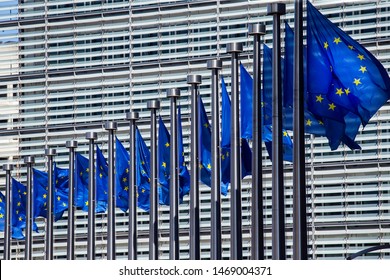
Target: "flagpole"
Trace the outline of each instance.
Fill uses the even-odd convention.
[[[262,162],[262,136],[261,91],[261,71],[260,67],[261,55],[261,36],[266,35],[266,26],[263,24],[251,24],[249,27],[249,34],[253,36],[253,101],[252,108],[253,123],[252,148],[253,152],[252,159],[252,205],[251,212],[252,216],[251,239],[251,260],[260,260],[264,259],[264,234],[263,211],[263,197]]]
[[[178,129],[177,100],[180,96],[180,90],[176,88],[172,88],[167,90],[167,97],[171,99],[170,114],[170,128],[171,132],[170,139],[170,260],[176,260],[180,259],[179,220],[179,168],[178,145]]]
[[[231,260],[238,260],[242,259],[242,213],[241,190],[241,144],[239,115],[240,111],[239,104],[239,84],[238,61],[239,53],[243,52],[243,47],[242,43],[233,43],[227,44],[227,53],[231,53],[231,122],[231,156],[230,160],[231,166],[231,204],[230,209],[231,217]]]
[[[11,220],[12,222],[11,215],[12,203],[11,182],[11,172],[13,169],[13,165],[11,164],[4,164],[2,169],[6,171],[6,204],[4,234],[4,260],[10,260],[11,254],[11,234],[12,236],[11,227]]]
[[[304,89],[303,50],[303,0],[295,0],[295,18],[294,53],[294,105],[293,109],[294,119],[294,125],[293,129],[294,134],[293,161],[294,165],[293,174],[293,258],[297,260],[307,260],[307,232],[306,209],[306,196],[305,163],[304,118]]]
[[[272,258],[278,260],[286,259],[285,245],[284,196],[283,168],[282,115],[282,90],[281,67],[281,41],[280,20],[280,16],[285,14],[285,4],[281,3],[273,3],[267,5],[267,15],[273,15],[273,33],[272,84],[272,139],[273,143],[272,150],[272,155],[273,159],[272,164]]]
[[[87,260],[95,260],[95,219],[96,197],[95,174],[95,158],[94,141],[97,140],[97,132],[86,132],[86,139],[89,140],[89,167],[88,190],[88,224],[87,247]]]
[[[156,112],[160,107],[160,102],[157,100],[151,100],[147,102],[147,108],[151,110],[151,131],[150,150],[151,154],[150,159],[151,167],[150,165],[151,173],[150,194],[149,229],[149,260],[157,260],[158,258],[159,247],[158,240],[158,205],[159,201],[158,196],[158,177],[157,154],[157,133],[156,116]]]
[[[191,167],[190,180],[190,260],[200,260],[200,220],[199,197],[199,159],[199,118],[198,96],[199,96],[198,89],[199,84],[201,84],[201,75],[196,75],[192,74],[187,76],[187,84],[191,84],[191,137],[190,142],[191,154],[190,169]]]
[[[75,260],[75,252],[74,248],[75,242],[75,234],[74,215],[75,209],[74,205],[75,191],[75,179],[74,175],[75,171],[75,164],[74,166],[75,158],[75,149],[78,145],[78,141],[72,140],[66,142],[66,146],[69,150],[69,179],[68,184],[69,188],[68,207],[68,222],[67,245],[67,260]]]
[[[53,235],[54,215],[54,195],[53,172],[53,158],[56,154],[56,150],[52,148],[47,148],[49,149],[45,149],[45,155],[47,156],[48,164],[47,162],[48,168],[48,201],[47,206],[46,229],[46,252],[45,254],[46,260],[53,260],[53,253],[54,239]]]
[[[129,207],[128,240],[128,260],[137,260],[137,196],[136,173],[136,142],[135,138],[136,128],[136,122],[139,118],[138,112],[129,112],[126,114],[126,118],[130,123],[130,137],[129,141],[130,143],[129,176],[129,194],[128,203]]]
[[[112,121],[107,121],[103,127],[108,131],[108,213],[107,232],[108,230],[107,237],[107,260],[115,260],[116,256],[115,231],[115,201],[116,191],[115,186],[114,163],[114,150],[115,140],[114,133],[117,129],[117,123]]]
[[[28,156],[24,158],[24,162],[27,166],[27,183],[26,187],[27,191],[26,206],[26,227],[25,236],[26,240],[25,245],[25,260],[31,260],[32,258],[32,235],[33,213],[33,186],[32,181],[33,173],[32,166],[35,162],[35,158],[31,156]]]
[[[212,157],[211,184],[211,258],[213,260],[218,260],[222,259],[222,244],[221,237],[222,233],[221,218],[221,180],[220,143],[220,102],[219,79],[219,72],[222,68],[222,61],[218,59],[207,60],[207,68],[211,70],[211,85],[212,119],[212,138],[211,153]]]

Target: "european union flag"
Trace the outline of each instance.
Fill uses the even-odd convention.
[[[368,51],[344,32],[322,15],[311,3],[307,2],[307,33],[308,55],[308,92],[312,94],[326,96],[328,101],[333,104],[331,110],[340,107],[359,116],[363,125],[366,125],[370,119],[390,97],[390,80],[387,72],[377,59]]]
[[[145,143],[137,127],[136,132],[136,160],[137,180],[136,178],[138,189],[138,207],[148,212],[150,208],[150,195],[149,197],[150,189],[150,152]]]
[[[251,76],[242,64],[240,64],[240,92],[241,116],[241,138],[248,139],[252,139],[253,114],[253,85],[253,80]],[[258,94],[260,95],[260,91]],[[226,84],[225,87],[226,90]]]
[[[86,212],[88,211],[88,192],[89,170],[89,160],[85,157],[80,154],[81,153],[76,152],[76,174],[75,179],[76,177],[75,184],[76,184],[75,189],[75,205],[79,208]]]
[[[224,79],[221,76],[222,94],[222,131],[221,143],[222,148],[221,151],[221,178],[222,176],[221,193],[226,195],[230,181],[230,159],[231,139],[230,135],[231,129],[231,104]],[[251,174],[251,170],[252,154],[248,143],[246,139],[241,139],[241,159],[242,165],[241,175],[243,179],[246,176]],[[248,85],[247,89],[241,87],[241,90],[245,90],[251,93],[252,83],[252,79],[249,74],[246,72],[245,68],[241,66],[241,73],[245,72],[247,73],[246,77]],[[252,137],[252,131],[248,126],[247,132],[251,132],[246,135]],[[241,91],[241,96],[246,94]],[[243,112],[247,112],[244,108]],[[251,108],[247,108],[248,111]],[[252,106],[250,103],[250,107]]]
[[[96,144],[96,198],[97,204],[99,208],[104,209],[103,213],[104,212],[105,212],[107,208],[108,194],[108,165],[106,160],[100,148]]]
[[[211,129],[203,102],[200,95],[198,100],[199,108],[199,139],[200,145],[199,158],[200,180],[207,186],[211,187],[211,167],[212,169],[211,162]]]
[[[282,146],[283,154],[283,159],[284,161],[293,162],[293,144],[291,139],[286,130],[282,130],[283,135],[282,139],[282,143],[283,147]],[[263,126],[263,139],[268,152],[269,156],[272,162],[272,126],[270,125],[265,125],[267,126]]]
[[[181,115],[181,109],[179,105],[178,112],[178,149],[179,159],[180,173],[179,177],[180,185],[180,195],[179,193],[180,199],[181,199],[190,192],[190,176],[189,172],[185,163],[184,153],[183,140],[182,128]]]
[[[11,207],[12,214],[11,229],[12,238],[20,240],[24,239],[24,236],[22,230],[25,226],[25,212],[21,208],[25,209],[25,206],[23,205],[18,206],[19,210],[13,205]],[[0,191],[0,231],[4,232],[5,228],[6,208],[6,197]],[[12,184],[14,187],[14,179],[12,179]],[[15,210],[19,212],[15,214]]]
[[[170,191],[169,192],[170,176],[170,136],[168,131],[160,115],[159,117],[159,122],[158,143],[158,163],[159,169],[158,167],[159,173],[159,200],[160,204],[165,205],[169,205],[169,199],[170,199],[169,195]]]
[[[33,198],[34,203],[33,216],[35,218],[40,216],[46,218],[47,216],[47,210],[48,188],[48,173],[34,169],[33,170],[33,180],[34,200]],[[54,195],[54,217],[56,221],[62,218],[64,211],[68,209],[68,194],[61,190],[57,188],[54,183],[53,197]],[[53,172],[54,182],[56,176],[55,172]]]
[[[116,173],[115,171],[116,185],[116,207],[120,208],[122,211],[126,212],[128,208],[129,190],[130,185],[129,184],[129,178],[130,158],[128,153],[119,139],[116,136],[116,150],[115,165]]]

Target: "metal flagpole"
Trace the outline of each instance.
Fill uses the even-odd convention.
[[[293,258],[299,260],[307,260],[307,232],[306,209],[305,159],[304,122],[304,95],[303,91],[304,85],[303,56],[303,0],[295,0],[295,22],[294,45],[294,105],[293,109],[294,119],[294,125],[293,129],[294,135],[293,160],[294,164],[293,175]]]
[[[231,186],[230,188],[231,192],[231,204],[230,208],[231,228],[231,251],[230,255],[232,260],[238,260],[242,259],[242,218],[241,185],[241,150],[239,112],[239,84],[238,61],[239,53],[243,52],[243,47],[242,43],[233,43],[227,44],[227,53],[231,53],[231,126],[231,156],[230,160]]]
[[[157,100],[151,100],[147,102],[147,108],[151,110],[151,131],[150,154],[151,152],[150,161],[151,176],[150,191],[150,205],[149,218],[150,216],[149,225],[149,260],[158,260],[158,205],[159,201],[158,196],[158,181],[157,146],[157,133],[156,116],[156,112],[160,107],[160,102]]]
[[[126,118],[130,123],[130,137],[129,141],[130,143],[129,176],[129,194],[128,203],[129,207],[128,242],[128,260],[137,260],[137,196],[136,173],[136,142],[135,138],[136,128],[136,122],[139,118],[138,112],[129,112],[126,114]]]
[[[74,177],[75,171],[75,149],[78,145],[78,141],[72,140],[66,142],[66,146],[69,150],[69,181],[68,186],[69,184],[68,211],[68,222],[67,245],[67,260],[75,260],[75,252],[74,248],[75,242],[75,224],[74,217],[75,207],[74,203],[75,197],[75,175]]]
[[[26,187],[27,191],[26,208],[26,225],[25,236],[26,240],[25,247],[25,260],[31,260],[32,258],[32,236],[33,214],[33,183],[32,185],[33,171],[32,166],[35,162],[35,158],[31,156],[28,156],[24,158],[24,162],[27,166],[27,183]]]
[[[262,161],[262,143],[261,92],[261,71],[260,67],[261,55],[261,36],[266,34],[266,28],[264,24],[251,24],[249,27],[249,34],[253,36],[253,91],[252,95],[253,103],[252,115],[253,119],[252,138],[253,139],[252,146],[253,153],[252,156],[252,202],[251,213],[252,217],[251,234],[251,260],[260,260],[264,259],[264,240],[263,205],[263,200]]]
[[[87,260],[95,260],[95,219],[96,197],[95,174],[95,157],[94,142],[97,138],[97,132],[86,132],[86,139],[89,140],[89,161],[88,196],[88,223],[87,246]]]
[[[176,260],[180,259],[179,234],[179,168],[178,145],[178,131],[177,100],[180,96],[180,90],[176,88],[172,88],[167,90],[167,97],[169,97],[171,101],[170,108],[171,121],[170,150],[170,260]]]
[[[13,169],[13,165],[11,164],[4,164],[2,169],[6,171],[6,204],[4,232],[4,260],[10,260],[11,254],[11,234],[12,236],[11,227],[12,229],[11,223],[12,219],[11,217],[12,202],[11,181],[11,172]]]
[[[109,138],[108,139],[108,220],[107,225],[108,223],[107,230],[108,230],[107,237],[107,260],[115,260],[116,256],[115,235],[116,234],[115,229],[115,201],[116,191],[115,187],[114,162],[114,150],[115,140],[114,133],[117,128],[117,123],[112,121],[107,121],[104,126],[108,133]]]
[[[46,260],[53,260],[53,254],[54,238],[53,234],[54,216],[54,195],[53,172],[53,158],[56,154],[56,150],[52,148],[44,149],[48,160],[48,201],[47,206],[46,229],[46,252],[45,254]]]
[[[199,122],[198,115],[199,117],[198,98],[199,94],[198,91],[198,85],[201,84],[201,75],[187,75],[187,84],[191,84],[191,141],[190,146],[191,150],[190,175],[190,241],[190,260],[200,260],[200,220],[199,197],[199,171],[198,167],[199,163]]]
[[[272,255],[273,259],[280,260],[286,259],[285,244],[284,197],[283,168],[282,123],[282,90],[281,67],[281,43],[280,20],[280,16],[285,14],[285,4],[281,3],[273,3],[267,5],[267,15],[273,15],[273,39],[272,80],[272,139],[273,143],[272,150],[272,155],[273,159],[272,164]]]
[[[211,70],[211,90],[212,112],[212,140],[211,151],[212,159],[211,182],[211,260],[218,260],[222,259],[222,245],[221,236],[222,232],[221,217],[221,177],[220,146],[220,102],[219,79],[219,72],[222,68],[222,61],[218,59],[207,60],[207,68]]]

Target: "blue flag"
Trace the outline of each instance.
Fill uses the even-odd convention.
[[[251,76],[242,64],[240,64],[240,93],[241,115],[241,138],[248,139],[252,139],[253,114],[253,80]],[[260,91],[258,94],[260,95]],[[226,84],[225,89],[226,91]]]
[[[262,106],[263,125],[272,125],[272,50],[267,45],[263,44],[263,82],[262,99],[261,108]]]
[[[223,77],[221,77],[222,93],[222,131],[221,144],[222,148],[221,151],[221,177],[222,182],[221,187],[221,193],[225,195],[227,194],[228,187],[230,183],[230,160],[231,138],[230,134],[231,130],[231,104]],[[251,174],[252,154],[248,143],[246,139],[241,139],[241,168],[242,166],[241,175],[243,179],[246,176]],[[247,83],[247,87],[241,87],[241,91],[246,91],[251,93],[252,89],[252,79],[249,74],[241,64],[241,73],[247,73],[243,75],[246,76]],[[246,128],[248,138],[249,137],[252,137],[252,129]],[[245,95],[248,96],[245,92],[241,92],[241,96]],[[248,111],[242,110],[246,113],[240,115],[245,115]],[[248,110],[251,108],[246,108]],[[249,121],[252,123],[252,120]],[[250,103],[250,107],[252,106]]]
[[[24,236],[21,228],[25,228],[25,223],[26,219],[25,212],[25,204],[21,203],[18,207],[20,200],[19,200],[11,206],[12,215],[11,228],[11,237],[14,239],[20,240],[24,239]],[[0,232],[4,232],[5,228],[6,208],[6,197],[0,191]],[[13,192],[15,191],[14,187],[16,183],[21,184],[12,178],[12,188]],[[15,193],[19,193],[17,189]],[[15,196],[15,194],[12,195]]]
[[[76,158],[75,185],[76,183],[75,190],[75,204],[77,207],[82,209],[82,211],[87,212],[89,203],[88,198],[89,189],[88,191],[89,177],[89,159],[76,152]],[[95,212],[98,213],[104,213],[106,210],[106,206],[107,202],[96,201]]]
[[[170,177],[170,136],[168,131],[162,119],[159,115],[159,121],[158,144],[158,159],[159,181],[159,200],[160,204],[165,205],[169,205],[170,199],[169,191]]]
[[[189,172],[185,163],[184,153],[183,140],[182,128],[181,115],[181,109],[179,105],[178,112],[178,147],[179,159],[180,173],[179,177],[180,185],[180,198],[184,197],[185,195],[189,194],[190,190],[190,176]]]
[[[203,102],[200,95],[198,100],[199,110],[199,141],[200,145],[199,158],[199,166],[200,180],[207,186],[211,187],[211,167],[212,169],[211,162],[211,129]]]
[[[98,207],[105,210],[102,212],[105,212],[107,208],[108,194],[108,165],[106,160],[100,148],[96,145],[96,179],[96,199]]]
[[[47,210],[48,188],[48,173],[34,169],[33,170],[33,188],[34,192],[33,197],[34,205],[33,214],[34,218],[41,216],[41,217],[47,218]],[[57,221],[62,218],[64,211],[68,209],[68,197],[67,193],[60,189],[54,184],[53,196],[54,198],[54,209],[53,209],[55,221]],[[53,171],[54,183],[56,180],[56,175]]]
[[[371,117],[385,104],[390,97],[390,79],[388,73],[377,59],[368,51],[320,13],[311,3],[307,2],[308,67],[313,70],[308,71],[308,78],[309,84],[308,91],[317,94],[326,94],[328,99],[333,102],[335,106],[339,106],[360,117],[362,124],[366,125]]]
[[[120,208],[122,211],[126,212],[128,208],[129,190],[130,187],[129,182],[129,178],[130,158],[128,153],[121,142],[117,137],[116,140],[116,150],[115,165],[116,173],[115,171],[116,187],[116,207]]]
[[[150,152],[145,143],[137,127],[136,132],[136,160],[137,180],[136,178],[138,189],[138,207],[148,212],[150,208],[150,195],[149,197],[150,189]]]

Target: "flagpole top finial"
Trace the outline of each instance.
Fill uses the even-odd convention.
[[[176,98],[180,97],[180,89],[176,88],[170,88],[172,89],[167,89],[167,97],[172,98]]]
[[[202,82],[202,77],[201,75],[191,74],[187,76],[187,84],[201,84]]]
[[[32,156],[28,156],[24,158],[24,163],[27,164],[34,164],[35,162],[35,158]]]
[[[12,171],[13,169],[13,164],[3,164],[3,170],[6,171]]]
[[[129,111],[131,112],[126,113],[126,120],[131,121],[135,121],[139,119],[139,113],[134,111]]]
[[[117,130],[117,122],[113,121],[106,121],[104,124],[104,128],[107,130]]]
[[[86,139],[91,140],[96,140],[97,138],[97,133],[95,132],[86,132]]]
[[[149,100],[147,103],[147,108],[150,109],[160,109],[160,101],[156,100]]]
[[[66,141],[66,147],[69,148],[77,148],[78,144],[79,143],[75,140],[68,140],[70,141]]]
[[[207,69],[215,69],[217,70],[222,69],[222,60],[218,59],[212,59],[207,61]]]
[[[265,24],[257,23],[252,23],[254,24],[249,24],[248,29],[249,36],[250,35],[265,35],[266,33],[266,28]]]
[[[45,155],[48,156],[55,156],[57,154],[56,149],[52,148],[47,148],[49,149],[45,149]]]
[[[241,53],[243,50],[243,44],[239,42],[234,42],[232,43],[228,43],[226,46],[226,52],[229,53]]]
[[[286,4],[282,3],[271,3],[267,5],[267,15],[271,15],[275,14],[284,15],[286,12]]]

